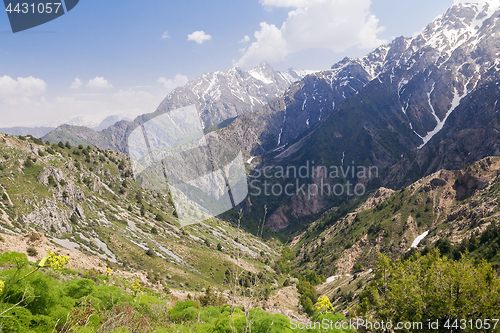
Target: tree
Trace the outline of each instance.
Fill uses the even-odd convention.
[[[456,261],[441,256],[439,250],[434,249],[423,257],[418,253],[406,260],[392,261],[380,253],[375,272],[375,277],[360,295],[360,302],[357,310],[359,315],[374,316],[376,320],[380,320],[396,322],[422,322],[439,320],[439,324],[444,325],[448,320],[463,319],[467,321],[482,318],[498,318],[500,314],[500,279],[496,277],[491,265],[484,261],[476,265],[467,253],[460,260]],[[439,331],[444,332],[451,331],[447,327],[440,326]]]
[[[33,161],[29,158],[24,162],[24,166],[25,168],[29,168],[33,166]]]
[[[73,213],[70,218],[70,222],[73,224],[76,224],[78,221],[78,215],[77,217],[76,213]]]
[[[315,314],[319,314],[332,313],[334,312],[334,308],[328,297],[324,294],[323,296],[319,298],[317,302],[314,305],[314,310]]]

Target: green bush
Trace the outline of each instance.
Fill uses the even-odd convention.
[[[449,318],[471,320],[479,318],[498,318],[500,314],[500,278],[495,277],[495,273],[490,264],[483,261],[477,264],[465,254],[458,262],[441,256],[439,250],[435,249],[423,256],[418,253],[403,261],[392,261],[385,256],[381,254],[375,270],[375,278],[360,295],[360,303],[357,310],[360,315],[374,314],[376,319],[395,322],[399,321],[422,322],[439,320],[443,325]]]

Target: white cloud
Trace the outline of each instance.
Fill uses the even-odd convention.
[[[89,80],[89,81],[86,85],[86,87],[95,89],[102,90],[109,89],[113,87],[104,77],[96,77],[96,78]]]
[[[167,39],[171,37],[168,35],[168,31],[165,31],[162,36],[162,39]]]
[[[171,91],[178,87],[183,86],[189,81],[187,77],[188,76],[180,75],[182,74],[177,74],[172,81],[172,79],[166,79],[165,77],[161,77],[156,81],[159,83],[163,85],[165,94],[167,94]]]
[[[75,79],[70,86],[70,89],[79,89],[83,84],[83,83],[79,78],[75,78]]]
[[[243,56],[236,64],[238,66],[249,65],[251,66],[265,60],[269,62],[276,62],[284,59],[289,52],[287,42],[284,38],[281,31],[273,24],[270,25],[264,22],[260,23],[261,30],[254,33],[257,40],[258,41],[251,44],[247,51]]]
[[[196,31],[191,34],[188,35],[188,41],[194,41],[199,44],[202,44],[204,41],[211,40],[212,36],[207,34],[203,31]]]
[[[378,27],[378,19],[370,12],[371,0],[360,0],[356,1],[346,0],[260,0],[262,5],[270,7],[295,7],[288,14],[288,18],[280,27],[264,22],[260,23],[260,30],[253,33],[257,41],[252,43],[244,55],[234,64],[238,66],[252,66],[262,61],[275,62],[285,59],[288,54],[311,48],[326,48],[338,53],[354,46],[365,48],[375,47],[385,42],[376,36],[383,28]]]
[[[323,0],[261,0],[259,1],[262,5],[270,7],[296,7],[294,8],[306,7],[316,3],[320,3],[325,1]]]
[[[46,125],[55,126],[81,115],[100,116],[121,115],[126,114],[131,117],[147,113],[154,112],[168,93],[177,87],[186,84],[188,80],[186,76],[179,74],[170,79],[163,77],[145,86],[119,89],[117,92],[113,90],[100,90],[94,93],[81,93],[81,90],[73,90],[69,93],[55,97],[48,97],[46,90],[46,83],[42,80],[31,77],[14,80],[7,76],[0,77],[0,108],[2,116],[0,120],[0,127],[25,126],[42,126]],[[104,79],[100,78],[89,81],[98,86],[107,86]]]
[[[487,3],[496,4],[497,2],[497,0],[473,0],[475,1],[467,0],[454,0],[454,5],[461,3]]]
[[[250,41],[250,37],[247,35],[245,35],[242,40],[239,41],[239,43],[245,43]]]
[[[47,85],[43,80],[30,76],[26,78],[18,77],[17,80],[6,75],[0,78],[0,97],[9,98],[14,97],[18,97],[25,98],[39,95],[44,93],[46,89]]]

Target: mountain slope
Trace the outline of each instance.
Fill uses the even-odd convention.
[[[225,271],[227,267],[236,265],[245,271],[256,273],[266,270],[265,266],[277,257],[276,242],[263,240],[233,226],[237,224],[237,216],[225,221],[213,219],[185,228],[179,226],[169,192],[143,191],[134,180],[128,158],[121,153],[92,147],[78,147],[40,144],[39,140],[26,139],[22,140],[8,135],[0,134],[0,233],[22,235],[32,231],[43,232],[48,240],[54,244],[100,258],[116,269],[145,272],[152,283],[161,280],[173,287],[187,286],[187,290],[199,290],[208,284],[224,288]],[[268,266],[270,283],[274,281],[272,270]],[[263,236],[269,238],[267,230]]]
[[[498,173],[500,169],[500,157],[487,157],[463,170],[453,171],[442,170],[420,180],[398,191],[381,188],[355,208],[343,211],[335,209],[326,213],[291,242],[298,251],[296,264],[303,269],[313,269],[327,276],[337,274],[343,275],[353,272],[355,265],[361,265],[367,268],[373,268],[379,252],[384,253],[394,259],[398,258],[412,247],[425,247],[445,238],[456,244],[472,235],[478,235],[498,220],[500,212],[498,199],[500,184]]]
[[[240,117],[221,131],[223,137],[242,147],[248,156],[262,155],[260,169],[271,166],[294,167],[298,168],[314,161],[316,165],[337,166],[376,166],[380,172],[375,178],[361,180],[354,176],[348,179],[355,183],[362,182],[369,191],[382,185],[397,189],[442,168],[457,169],[486,156],[500,154],[497,98],[500,79],[498,57],[500,45],[500,4],[495,2],[481,4],[462,4],[454,6],[434,21],[418,36],[411,38],[397,38],[390,45],[381,47],[362,59],[345,59],[330,70],[314,74],[291,86],[282,98],[274,101],[260,111]],[[291,197],[274,198],[269,225],[276,229],[289,226],[309,215],[316,214],[348,198],[326,197],[307,198],[303,194]],[[323,175],[308,182],[323,182],[333,183]]]

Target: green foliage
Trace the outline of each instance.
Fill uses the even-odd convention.
[[[95,332],[99,331],[108,332],[155,332],[241,332],[248,331],[260,333],[291,333],[290,320],[282,315],[272,315],[257,308],[246,310],[228,305],[222,306],[224,299],[208,288],[199,301],[180,301],[167,311],[166,303],[149,292],[136,280],[129,286],[137,298],[114,286],[103,285],[100,279],[95,281],[88,279],[58,279],[53,275],[49,276],[40,271],[29,272],[26,255],[8,251],[0,256],[0,263],[4,265],[15,265],[16,268],[2,271],[2,276],[9,281],[16,279],[16,283],[1,290],[0,313],[6,311],[1,319],[2,332]],[[64,260],[64,256],[57,256],[51,252],[46,260],[38,264],[45,267],[45,262],[53,264],[58,259]],[[321,319],[325,316],[336,321],[344,319],[342,315],[336,315],[325,311],[316,317]],[[315,292],[309,282],[304,281],[301,289],[305,294]],[[305,303],[305,308],[309,309],[310,298]],[[18,280],[19,275],[25,277]]]
[[[49,175],[47,179],[48,180],[48,184],[54,187],[57,187],[58,183],[57,185],[57,182],[53,176],[54,175]]]
[[[300,281],[297,287],[298,292],[301,294],[300,300],[300,304],[304,307],[304,312],[311,316],[314,314],[314,310],[313,305],[317,300],[317,295],[316,291],[314,287],[310,282],[306,281]]]
[[[355,264],[354,266],[354,270],[357,272],[362,271],[363,269],[363,265],[359,264]]]
[[[70,218],[70,222],[73,224],[77,224],[78,220],[78,215],[77,217],[76,213],[73,213]]]
[[[19,269],[26,267],[29,263],[27,258],[25,254],[18,253],[16,252],[8,251],[0,255],[0,265],[13,265],[17,267]]]
[[[441,256],[439,250],[435,249],[423,257],[418,253],[406,260],[392,261],[385,256],[381,254],[375,272],[375,278],[360,295],[360,303],[357,310],[362,315],[371,315],[380,320],[398,322],[408,321],[412,322],[432,320],[439,320],[443,325],[448,319],[453,320],[457,319],[474,320],[478,318],[498,318],[500,314],[500,279],[496,277],[491,265],[483,261],[477,265],[466,254],[458,262]]]
[[[65,287],[64,289],[67,295],[69,295],[73,298],[78,299],[82,297],[87,296],[91,294],[94,288],[95,282],[91,280],[85,279],[76,279],[78,280],[73,280],[68,283]]]
[[[493,222],[481,233],[477,235],[473,233],[470,237],[465,237],[460,243],[452,244],[449,238],[440,239],[433,244],[433,246],[427,246],[422,250],[422,254],[426,254],[433,248],[437,248],[441,255],[445,255],[454,260],[460,260],[464,253],[469,252],[471,257],[478,260],[485,259],[492,264],[494,268],[500,267],[500,228],[495,221]]]
[[[200,296],[199,300],[201,305],[204,306],[219,306],[224,304],[225,300],[223,296],[219,295],[215,292],[214,292],[210,286],[208,286],[204,295]]]
[[[25,168],[30,168],[34,165],[32,160],[29,158],[25,160],[24,164],[23,164]]]
[[[291,250],[288,246],[285,246],[282,251],[281,259],[276,262],[275,264],[275,268],[277,272],[278,273],[289,274],[291,270],[291,262],[295,257],[294,253]]]
[[[329,299],[327,296],[323,295],[323,296],[319,298],[317,302],[314,305],[314,311],[316,315],[326,314],[327,313],[332,313],[334,312],[334,308]]]

